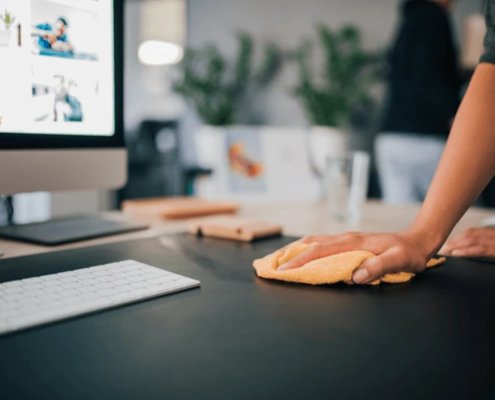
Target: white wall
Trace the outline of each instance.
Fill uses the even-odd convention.
[[[272,40],[284,48],[293,48],[306,37],[315,37],[315,25],[323,23],[331,27],[338,27],[346,23],[356,24],[362,30],[364,46],[368,49],[385,49],[392,38],[399,14],[399,0],[213,0],[188,0],[188,45],[198,47],[213,43],[227,56],[233,57],[236,50],[235,33],[241,30],[249,31],[257,41]],[[306,121],[302,109],[291,93],[297,81],[298,73],[296,65],[288,65],[268,95],[260,103],[260,108],[265,111],[266,123],[277,125],[304,125]],[[460,26],[467,13],[480,12],[482,0],[470,0],[457,2],[454,18],[458,36],[460,33]]]
[[[141,42],[141,14],[142,6],[139,1],[127,1],[125,9],[125,123],[127,132],[136,129],[141,121],[146,118],[169,119],[178,119],[183,111],[184,105],[180,97],[175,95],[171,89],[171,68],[164,66],[145,66],[140,63],[137,56],[139,46]]]

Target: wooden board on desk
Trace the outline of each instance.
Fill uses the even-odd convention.
[[[180,219],[219,214],[229,214],[236,213],[240,207],[236,204],[230,202],[212,201],[191,197],[171,197],[167,198],[159,198],[136,200],[130,200],[122,202],[122,208],[124,212],[139,215],[150,215],[157,216],[168,219]]]

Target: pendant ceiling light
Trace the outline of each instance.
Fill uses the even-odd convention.
[[[138,50],[138,56],[141,63],[147,65],[168,65],[175,64],[181,61],[183,56],[183,45],[185,37],[186,13],[185,9],[186,7],[185,0],[149,0],[144,2],[141,8],[141,44]]]

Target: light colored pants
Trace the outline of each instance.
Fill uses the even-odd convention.
[[[392,133],[383,133],[378,136],[375,145],[376,158],[382,192],[384,201],[391,204],[401,204],[419,202],[423,201],[431,183],[445,146],[446,141],[441,138],[423,135]]]

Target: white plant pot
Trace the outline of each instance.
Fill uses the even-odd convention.
[[[326,194],[325,179],[327,171],[328,158],[334,155],[340,155],[349,151],[351,147],[351,141],[349,133],[342,129],[323,126],[315,126],[309,129],[307,137],[307,145],[308,157],[312,172],[319,183],[319,198],[324,198]]]
[[[11,38],[11,31],[7,31],[3,30],[0,29],[0,47],[8,47],[10,46]]]
[[[320,185],[318,177],[311,170],[306,146],[308,131],[302,128],[268,127],[251,127],[235,126],[222,128],[218,127],[204,126],[196,132],[195,148],[199,165],[213,170],[212,176],[199,179],[195,185],[195,194],[201,197],[211,199],[226,199],[240,202],[265,201],[300,201],[317,200],[320,196]],[[252,146],[246,145],[246,155],[256,161],[260,162],[262,169],[260,176],[252,180],[247,180],[236,175],[229,162],[229,148],[232,143],[232,137],[241,137],[242,143],[242,135],[254,135],[254,153]]]
[[[318,175],[323,176],[327,163],[327,159],[329,156],[342,154],[350,150],[350,138],[349,133],[341,129],[323,126],[315,126],[310,128],[307,138],[309,157],[313,168]]]

